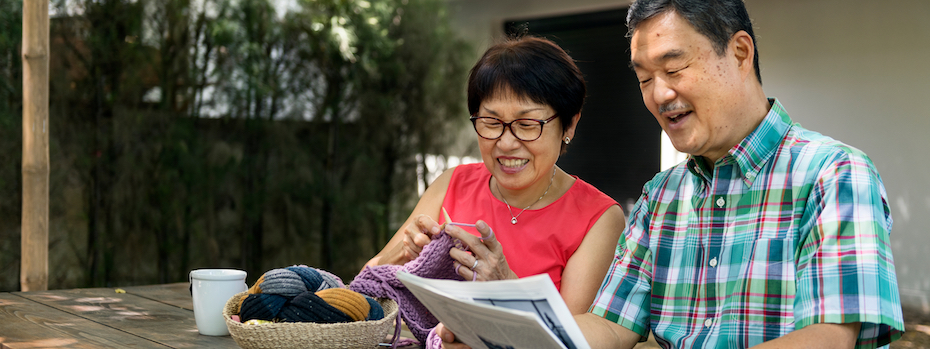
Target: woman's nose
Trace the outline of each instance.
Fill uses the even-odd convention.
[[[512,129],[512,125],[506,127],[504,132],[498,140],[497,146],[503,150],[512,150],[518,148],[522,145],[521,141],[515,136]]]

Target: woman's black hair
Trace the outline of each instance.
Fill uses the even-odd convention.
[[[573,117],[581,111],[586,95],[586,88],[583,76],[571,57],[555,43],[547,39],[528,35],[512,37],[489,48],[470,71],[467,84],[467,99],[469,114],[474,115],[478,112],[482,102],[508,89],[517,96],[552,107],[558,116],[564,131],[572,125]]]

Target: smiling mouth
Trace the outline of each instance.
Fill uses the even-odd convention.
[[[679,114],[669,117],[670,122],[673,124],[679,122],[682,118],[691,114],[691,112],[689,111],[684,113]]]
[[[526,159],[504,159],[498,158],[498,162],[505,167],[511,167],[513,168],[520,167],[526,164],[530,160]]]

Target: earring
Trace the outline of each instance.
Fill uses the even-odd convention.
[[[571,139],[571,138],[566,136],[564,139],[564,142],[567,146],[570,143]]]

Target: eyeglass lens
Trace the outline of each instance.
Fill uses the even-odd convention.
[[[519,139],[525,141],[530,141],[538,139],[542,132],[543,125],[539,120],[529,119],[518,119],[506,124],[510,129],[514,136]],[[482,138],[495,139],[501,137],[505,130],[505,123],[495,118],[487,117],[479,117],[474,120],[475,129]]]

